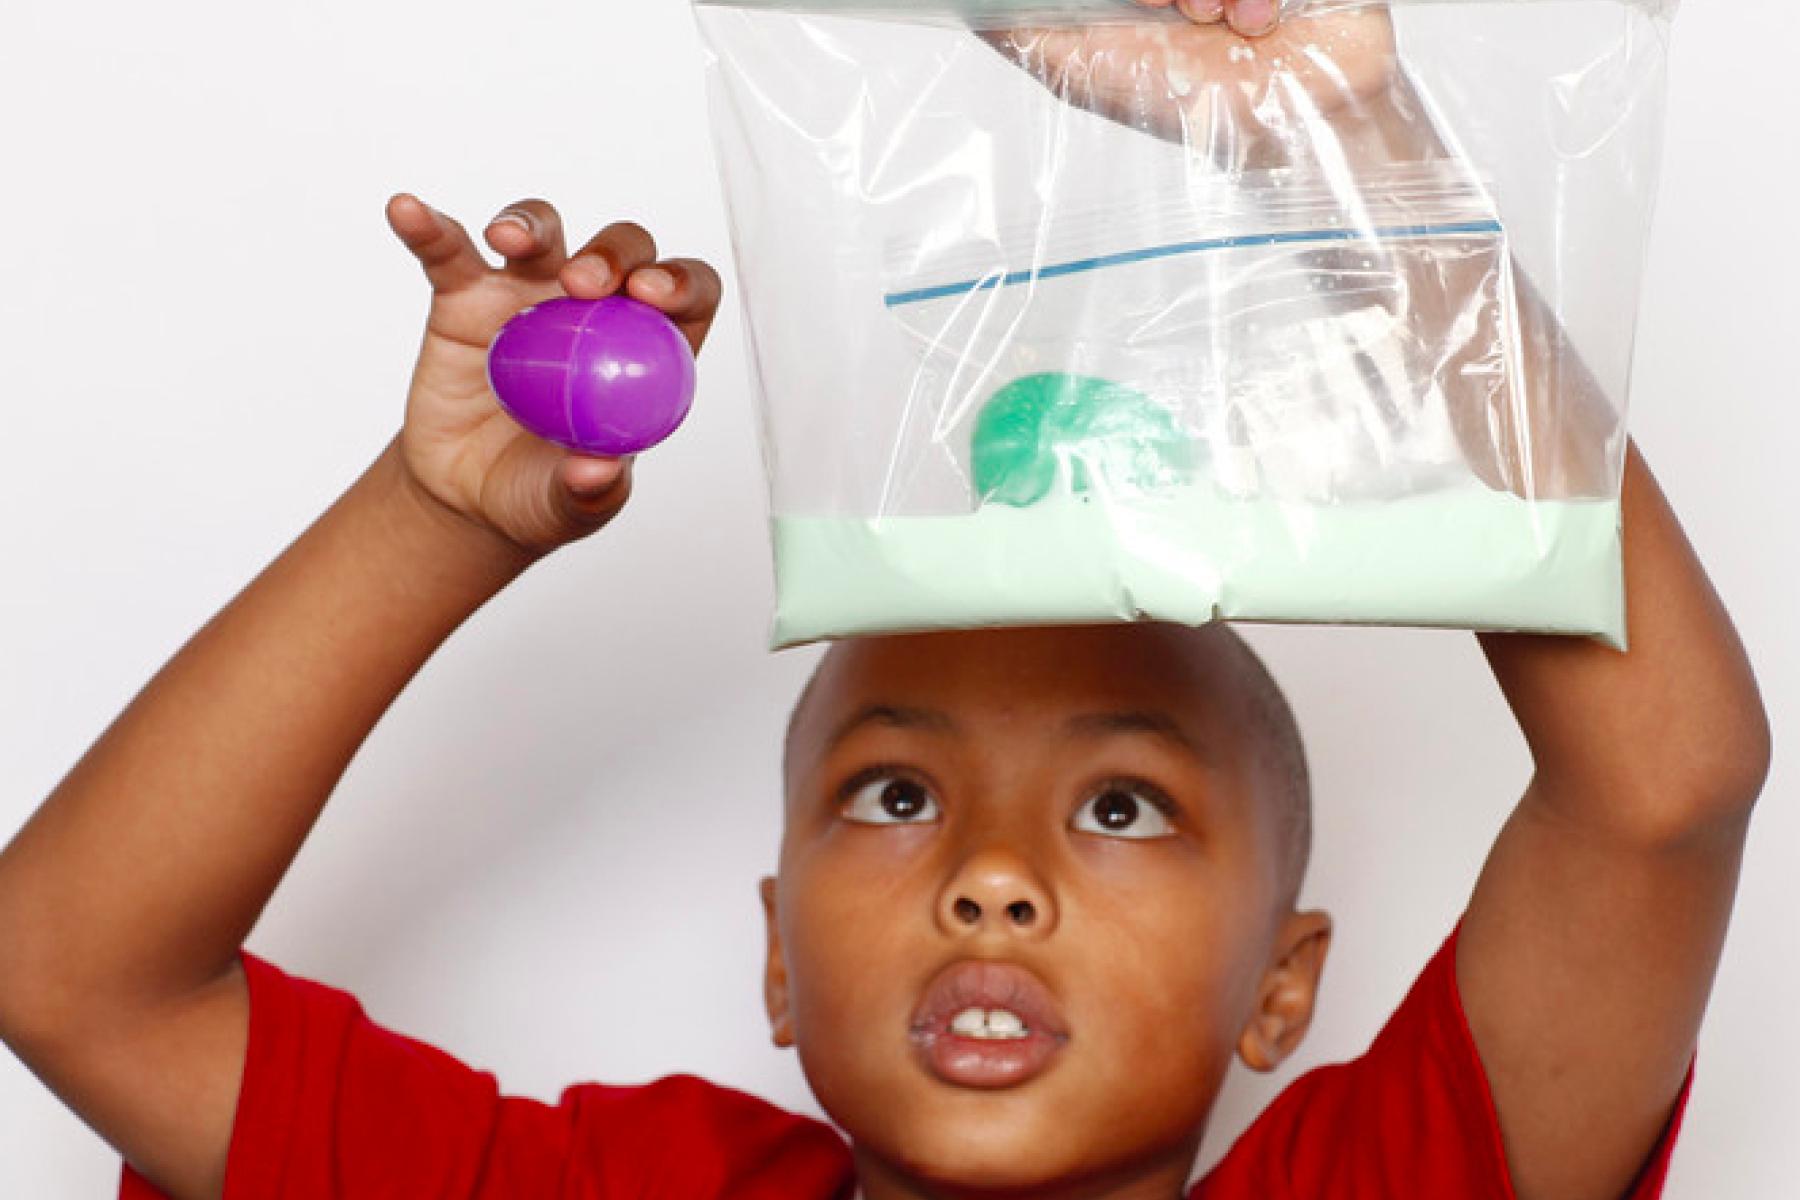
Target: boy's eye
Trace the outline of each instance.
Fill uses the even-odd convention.
[[[888,773],[869,777],[853,783],[846,789],[847,797],[843,805],[843,815],[850,820],[874,824],[896,824],[919,823],[935,819],[938,815],[938,802],[921,783],[910,778]]]
[[[1137,839],[1157,838],[1170,835],[1175,831],[1166,814],[1168,802],[1147,785],[1132,783],[1112,783],[1104,786],[1085,802],[1077,812],[1074,824],[1076,830]]]

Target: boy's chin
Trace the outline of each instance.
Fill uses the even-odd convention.
[[[1125,1174],[1133,1162],[1131,1147],[1083,1145],[1065,1129],[1057,1138],[983,1139],[978,1145],[953,1136],[911,1139],[902,1134],[892,1151],[857,1142],[854,1151],[860,1177],[869,1177],[872,1158],[881,1161],[880,1175],[905,1178],[927,1194],[989,1193],[1048,1197],[1085,1183],[1093,1184],[1109,1174]],[[1137,1148],[1136,1162],[1142,1166],[1148,1148]]]
[[[893,1139],[897,1144],[877,1147],[861,1141],[854,1144],[860,1172],[866,1174],[868,1158],[881,1159],[884,1174],[900,1175],[930,1191],[947,1193],[988,1191],[1031,1195],[1046,1192],[1082,1173],[1075,1164],[1059,1162],[1069,1148],[1066,1143],[1060,1148],[1034,1137],[968,1139],[957,1131],[934,1131],[911,1137],[904,1131],[883,1131],[882,1143]]]
[[[922,1103],[888,1106],[884,1118],[869,1130],[848,1129],[862,1171],[879,1159],[881,1174],[894,1173],[944,1191],[1011,1191],[1027,1194],[1051,1193],[1084,1178],[1119,1170],[1130,1162],[1141,1162],[1152,1147],[1119,1143],[1119,1127],[1095,1128],[1043,1094],[1031,1095],[1030,1089],[963,1091],[926,1098]]]

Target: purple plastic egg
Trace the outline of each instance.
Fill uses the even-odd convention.
[[[540,437],[581,452],[610,455],[631,454],[659,443],[676,429],[688,413],[695,390],[695,361],[687,339],[663,312],[623,295],[595,300],[558,297],[519,312],[504,325],[489,348],[488,378],[503,407],[518,423]]]

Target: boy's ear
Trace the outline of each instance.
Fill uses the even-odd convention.
[[[776,878],[764,877],[758,884],[765,917],[767,952],[764,988],[765,1006],[770,1021],[773,1043],[778,1046],[793,1046],[795,1042],[789,1008],[787,969],[781,948],[776,905]]]
[[[1238,1055],[1249,1068],[1263,1073],[1277,1068],[1301,1042],[1311,1022],[1321,975],[1331,939],[1331,921],[1328,913],[1313,911],[1288,915],[1277,937],[1272,965],[1265,972],[1251,1019],[1239,1038]]]

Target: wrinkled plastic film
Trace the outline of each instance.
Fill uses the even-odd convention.
[[[1636,292],[1655,178],[1666,23],[1659,6],[1599,0],[1476,0],[1386,8],[1337,1],[1308,6],[1266,40],[1162,21],[989,31],[762,5],[703,5],[715,120],[763,424],[778,579],[777,644],[863,632],[1055,621],[1248,619],[1396,623],[1624,635],[1617,509]],[[909,14],[984,11],[996,6],[922,5]]]
[[[1150,9],[1132,0],[921,0],[724,0],[695,0],[697,7],[721,7],[802,15],[853,17],[891,22],[946,25],[977,30],[1011,29],[1028,26],[1176,22],[1184,19],[1173,7]],[[1281,0],[1280,7],[1284,14],[1378,7],[1493,2],[1484,0]],[[1673,16],[1679,0],[1617,0],[1665,20]],[[1512,3],[1554,3],[1558,0],[1507,0]]]
[[[1322,181],[1245,175],[1211,204],[1150,205],[1069,219],[1057,237],[1017,230],[985,252],[952,254],[946,263],[915,247],[901,257],[883,302],[910,342],[908,405],[926,425],[901,439],[877,513],[964,508],[969,495],[995,500],[994,470],[979,471],[974,447],[992,444],[976,427],[985,404],[1015,382],[1049,377],[1104,380],[1119,390],[1106,407],[1115,414],[1128,405],[1144,415],[1135,439],[1118,416],[1118,436],[1069,440],[1070,468],[1026,493],[1014,485],[997,498],[1027,504],[1052,487],[1092,481],[1120,499],[1159,487],[1204,484],[1224,498],[1318,504],[1397,497],[1462,481],[1470,470],[1452,415],[1513,405],[1504,318],[1508,266],[1503,229],[1477,184],[1424,164],[1383,179],[1380,195],[1366,195],[1356,226]],[[1145,469],[1106,470],[1083,456],[1145,457]],[[946,464],[939,497],[911,481]]]

